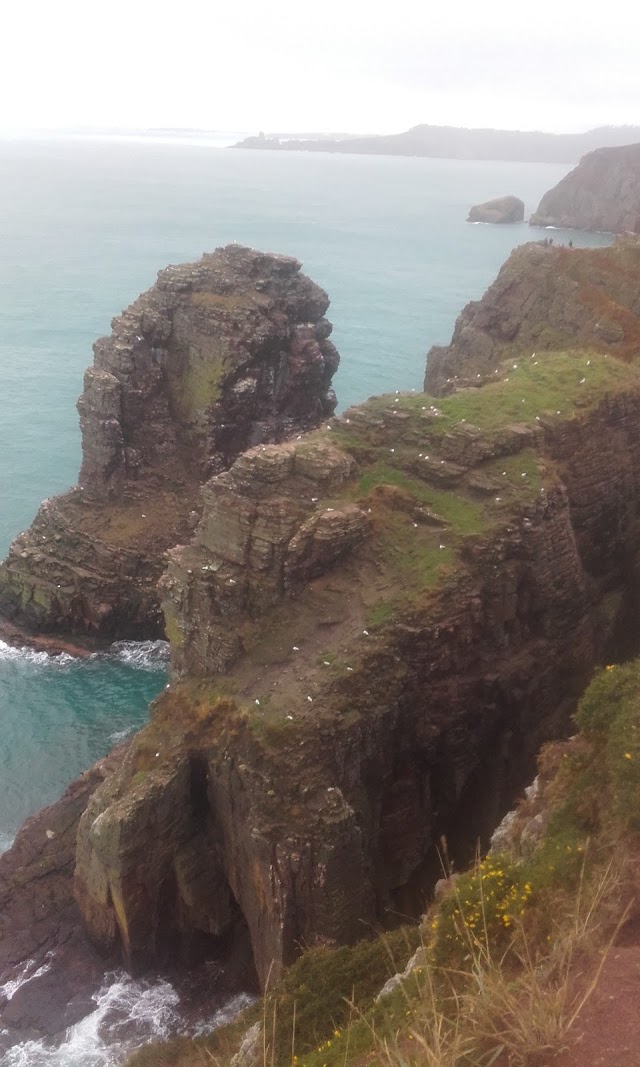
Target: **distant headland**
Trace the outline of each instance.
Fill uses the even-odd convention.
[[[337,153],[394,155],[471,160],[496,160],[521,162],[575,163],[586,153],[598,148],[632,144],[640,141],[640,126],[613,126],[601,127],[581,133],[556,134],[539,131],[529,131],[463,128],[420,124],[398,134],[351,136],[289,136],[260,134],[248,137],[232,146],[236,148],[268,150],[331,152]]]

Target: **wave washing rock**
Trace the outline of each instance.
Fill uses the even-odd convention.
[[[616,233],[640,233],[640,143],[618,147],[598,149],[585,155],[577,166],[551,190],[544,195],[536,211],[529,220],[531,225],[556,227]]]
[[[226,469],[246,449],[261,442],[276,442],[313,427],[332,413],[336,402],[330,383],[340,358],[328,338],[332,327],[324,317],[329,301],[325,293],[304,275],[297,260],[230,245],[193,263],[164,269],[155,284],[113,322],[111,336],[94,344],[94,364],[86,373],[79,405],[83,452],[78,488],[43,503],[31,528],[16,538],[0,571],[0,611],[24,629],[114,638],[150,638],[163,635],[163,624],[156,591],[168,549],[189,539],[200,512],[200,485],[214,474]]]
[[[11,849],[0,857],[0,1014],[3,1022],[0,1031],[0,1059],[5,1048],[27,1038],[58,1035],[94,1009],[93,995],[102,983],[105,971],[117,965],[117,956],[99,954],[89,940],[82,926],[72,892],[76,836],[79,818],[96,786],[121,762],[122,749],[116,749],[73,783],[56,803],[40,811],[25,822]]]
[[[582,339],[582,316],[561,350],[514,358],[519,333],[495,346],[497,375],[478,389],[460,389],[439,401],[417,393],[375,398],[297,441],[251,449],[205,487],[204,512],[193,544],[174,552],[163,586],[176,674],[114,775],[94,792],[79,826],[75,885],[77,899],[92,936],[109,950],[119,945],[130,968],[142,969],[186,945],[214,945],[247,930],[262,985],[296,957],[302,945],[348,943],[399,915],[417,914],[440,872],[436,846],[444,833],[457,867],[497,822],[532,771],[541,741],[561,734],[596,661],[614,656],[637,627],[640,507],[640,374],[623,344],[621,360]],[[535,244],[517,252],[522,277],[552,288],[545,264],[553,265],[561,286],[565,260]],[[626,325],[625,286],[640,278],[639,250],[622,241],[610,255],[620,258],[620,317]],[[538,314],[534,289],[527,305],[520,301],[520,331],[526,333],[523,306]],[[593,271],[593,251],[568,251]]]
[[[518,223],[524,221],[524,202],[515,196],[504,196],[473,206],[470,210],[467,222],[476,222],[501,224]]]
[[[428,354],[424,385],[426,391],[438,396],[464,386],[480,386],[496,377],[505,358],[523,354],[529,359],[534,352],[555,351],[579,345],[629,361],[636,358],[640,345],[640,327],[637,285],[640,272],[640,241],[631,237],[617,239],[613,246],[578,250],[556,245],[528,244],[514,250],[481,300],[469,303],[457,319],[449,346],[433,346]]]

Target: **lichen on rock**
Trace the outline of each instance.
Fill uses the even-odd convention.
[[[16,538],[0,571],[0,612],[25,629],[110,638],[161,636],[164,628],[155,587],[165,565],[164,552],[189,538],[200,512],[200,485],[213,475],[225,470],[244,450],[263,442],[276,442],[315,427],[332,413],[336,402],[330,383],[339,361],[325,316],[329,301],[324,291],[303,274],[296,259],[231,245],[192,263],[161,270],[156,283],[113,321],[111,335],[94,343],[94,365],[86,371],[79,407],[83,452],[78,488],[43,504],[31,528]]]

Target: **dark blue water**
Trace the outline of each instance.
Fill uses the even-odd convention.
[[[73,484],[79,465],[79,438],[75,405],[94,339],[109,330],[110,319],[153,282],[156,272],[166,264],[188,260],[231,240],[298,256],[307,272],[330,292],[334,338],[344,359],[335,383],[342,407],[385,389],[420,388],[428,346],[448,340],[457,313],[468,300],[480,296],[514,245],[543,235],[524,226],[469,226],[464,223],[470,204],[507,192],[522,196],[529,212],[568,167],[395,158],[234,151],[186,144],[58,141],[0,141],[0,552],[4,554],[11,538],[30,522],[40,500]],[[142,669],[118,658],[80,663],[48,662],[31,654],[18,655],[0,646],[0,842],[8,840],[27,813],[56,797],[65,784],[111,746],[124,730],[145,720],[148,701],[164,684],[163,666],[141,655]],[[606,238],[572,234],[574,243],[598,243]]]

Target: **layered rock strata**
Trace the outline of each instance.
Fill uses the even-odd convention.
[[[640,143],[618,147],[600,148],[585,155],[576,167],[553,188],[544,195],[536,211],[529,220],[531,225],[570,228],[618,233],[640,233]]]
[[[249,937],[259,978],[264,986],[307,945],[347,943],[422,908],[424,894],[439,876],[438,841],[446,835],[454,862],[462,862],[495,824],[531,772],[540,743],[564,732],[577,697],[598,660],[620,654],[638,631],[638,550],[640,527],[640,377],[631,327],[640,272],[639,245],[623,240],[612,249],[584,252],[529,246],[516,252],[500,276],[505,329],[501,333],[494,289],[458,321],[451,347],[441,352],[438,374],[459,379],[450,395],[399,394],[376,398],[313,431],[280,444],[256,444],[205,484],[202,516],[190,544],[173,550],[162,589],[175,671],[169,688],[152,706],[151,719],[87,802],[77,835],[75,896],[93,941],[137,971]],[[593,293],[603,293],[604,322],[621,327],[618,339],[602,345],[592,313]],[[550,307],[549,343],[527,346]],[[554,277],[569,306],[564,319],[552,298]],[[471,320],[476,344],[461,341]]]
[[[467,218],[467,222],[479,222],[499,224],[521,223],[524,219],[524,202],[515,196],[503,196],[472,207]]]
[[[434,395],[442,395],[461,387],[482,385],[498,376],[504,360],[510,357],[536,358],[535,353],[572,349],[578,345],[628,361],[635,359],[640,348],[640,299],[638,295],[638,279],[640,275],[640,244],[634,237],[618,238],[613,246],[580,250],[561,246],[538,244],[523,245],[513,251],[481,300],[470,302],[457,319],[450,345],[432,347],[428,353],[424,389]]]
[[[478,389],[461,388],[439,401],[416,393],[377,398],[297,441],[252,449],[206,485],[204,510],[194,543],[174,552],[163,586],[176,675],[115,775],[95,792],[79,825],[76,895],[92,936],[108,948],[119,945],[130,967],[144,968],[170,950],[246,926],[263,985],[298,954],[301,945],[349,942],[421,907],[425,892],[439,876],[438,841],[445,834],[458,862],[493,827],[532,767],[541,742],[565,731],[574,702],[599,658],[614,656],[637,630],[638,536],[640,532],[640,377],[627,344],[622,361],[583,337],[583,317],[564,350],[522,354],[517,335],[494,349],[497,374]],[[560,286],[564,261],[535,245],[516,253],[525,285],[539,267],[542,290],[547,291],[546,263],[556,264]],[[639,251],[624,242],[609,255],[634,264]],[[617,296],[625,320],[626,280]],[[538,314],[534,289],[528,307]]]
[[[0,572],[0,612],[27,629],[104,637],[153,637],[162,635],[163,626],[156,590],[168,549],[190,537],[200,510],[200,485],[212,475],[225,469],[246,449],[261,442],[276,442],[316,426],[333,411],[335,400],[330,384],[340,357],[328,337],[332,328],[324,316],[329,303],[325,293],[301,273],[297,260],[231,245],[192,263],[162,270],[156,283],[113,322],[111,335],[94,344],[94,364],[86,373],[79,407],[83,452],[78,488],[43,504],[31,528],[16,539]]]

